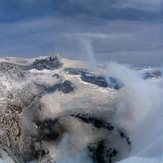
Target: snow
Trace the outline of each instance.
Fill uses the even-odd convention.
[[[41,98],[41,102],[44,104],[49,104],[46,107],[47,110],[41,111],[45,118],[50,117],[54,117],[58,114],[63,111],[72,109],[77,108],[81,105],[81,109],[84,106],[93,110],[99,111],[98,108],[104,111],[110,107],[111,102],[117,99],[117,103],[113,106],[117,108],[115,116],[116,122],[118,124],[126,130],[131,140],[132,144],[131,152],[127,159],[119,161],[119,163],[163,163],[163,99],[162,101],[163,94],[163,77],[146,80],[143,80],[140,72],[125,66],[114,63],[110,63],[107,68],[107,72],[106,70],[103,75],[116,77],[123,82],[125,87],[118,91],[113,89],[107,88],[102,88],[98,86],[82,81],[79,75],[73,76],[65,73],[63,68],[70,67],[83,67],[83,63],[63,59],[64,63],[64,67],[59,70],[37,70],[33,69],[29,70],[29,74],[28,80],[22,81],[24,80],[17,81],[4,74],[1,74],[0,79],[0,83],[2,92],[12,91],[13,88],[18,89],[31,82],[36,81],[40,83],[50,84],[54,84],[63,80],[69,80],[75,84],[76,88],[75,92],[65,95],[59,92],[52,93]],[[66,163],[74,161],[74,163],[86,162],[87,163],[91,161],[88,159],[85,150],[84,152],[69,158],[66,155],[63,160],[59,161],[62,163]],[[1,105],[5,104],[6,100],[3,94],[0,98],[0,103]],[[142,72],[150,72],[157,69],[149,68],[139,70]],[[60,79],[56,79],[51,76],[55,73],[56,73],[63,77]],[[0,157],[0,162],[12,162],[9,157],[7,160],[2,160]],[[14,60],[11,62],[18,62],[18,59],[9,58],[11,59],[7,61]],[[61,150],[65,150],[65,141],[62,148],[61,145]],[[35,59],[30,60],[25,60],[28,64]],[[1,59],[0,61],[6,61],[5,59]],[[37,74],[41,74],[38,79]],[[5,153],[3,157],[7,157]],[[38,59],[44,58],[43,56]],[[19,61],[23,63],[23,60]],[[55,108],[54,105],[54,100],[55,102]]]

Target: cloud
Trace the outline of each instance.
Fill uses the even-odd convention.
[[[72,19],[76,19],[77,20],[82,21],[85,23],[89,23],[90,21],[96,23],[103,22],[111,20],[128,20],[155,21],[160,21],[162,16],[161,11],[162,9],[161,0],[152,1],[150,0],[143,1],[137,0],[126,0],[122,1],[116,0],[100,0],[102,1],[94,0],[83,1],[77,0],[55,0],[54,11],[55,9],[55,16],[67,17]]]
[[[120,37],[124,38],[122,37],[128,37],[128,38],[132,37],[131,35],[126,33],[126,34],[121,33],[123,34],[109,33],[111,34],[105,33],[97,33],[99,32],[95,33],[90,33],[84,32],[86,33],[82,33],[78,32],[80,33],[63,33],[65,37],[70,38],[75,37],[81,39],[81,38],[86,39],[119,39]]]
[[[0,22],[13,22],[29,20],[33,20],[39,18],[43,18],[53,16],[54,8],[54,1],[52,0],[44,1],[46,0],[32,0],[34,1],[28,0],[1,0],[0,11]]]
[[[95,56],[97,60],[103,61],[116,60],[121,62],[145,64],[150,64],[152,63],[157,64],[161,64],[163,58],[162,51],[163,53],[162,38],[162,33],[161,31],[162,27],[162,23],[155,23],[136,21],[131,22],[129,21],[110,21],[104,25],[98,24],[100,25],[85,24],[67,20],[68,19],[62,19],[55,22],[55,40],[55,51],[63,54],[67,57],[75,59],[88,59],[88,52],[84,51],[84,47],[82,44],[83,40],[90,40],[93,51]]]
[[[0,55],[3,56],[23,56],[30,57],[38,55],[45,55],[54,51],[54,28],[53,19],[49,18],[45,18],[47,19],[34,20],[22,22],[9,23],[5,23],[1,24],[0,29]]]
[[[0,7],[0,55],[25,56],[34,56],[56,52],[56,53],[60,53],[65,57],[76,59],[87,59],[87,53],[82,45],[83,40],[89,40],[91,43],[92,49],[96,59],[101,61],[116,60],[124,62],[159,63],[163,60],[163,43],[161,28],[163,27],[161,19],[163,14],[161,14],[162,6],[162,0],[154,0],[156,1],[148,0],[144,1],[138,0],[126,0],[122,1],[116,0],[89,0],[85,1],[77,0],[47,0],[49,1],[41,0],[2,0]]]
[[[162,10],[162,0],[154,0],[156,1],[148,0],[144,1],[138,0],[125,0],[121,1],[117,0],[89,0],[85,1],[77,0],[33,0],[1,0],[0,11],[0,22],[11,22],[29,20],[33,19],[49,17],[58,18],[63,18],[74,19],[79,22],[80,20],[84,23],[91,23],[98,24],[99,22],[103,22],[111,20],[127,20],[156,21],[161,20],[162,16],[161,12]]]
[[[119,1],[119,4],[118,3],[117,7],[119,6],[119,8],[130,8],[148,11],[160,12],[162,7],[162,0],[154,0],[156,1],[150,0],[143,1],[141,0],[125,0],[123,1]]]

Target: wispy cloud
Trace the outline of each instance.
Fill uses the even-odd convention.
[[[19,0],[1,0],[0,11],[0,55],[25,56],[42,55],[54,52],[60,53],[69,58],[80,59],[87,58],[88,54],[84,53],[83,48],[81,44],[82,40],[90,40],[95,57],[100,60],[117,60],[125,62],[152,62],[152,57],[154,62],[161,62],[163,59],[162,51],[163,53],[163,39],[161,30],[163,26],[162,20],[163,16],[162,11],[162,0],[122,0],[124,1],[116,0],[89,0],[85,1],[79,0]]]
[[[162,10],[162,0],[158,0],[154,1],[150,0],[143,1],[139,0],[125,0],[121,1],[117,0],[100,0],[102,1],[96,0],[89,0],[85,1],[77,0],[64,0],[66,1],[59,0],[55,0],[55,4],[54,6],[55,12],[55,16],[69,17],[69,18],[78,20],[87,23],[91,22],[98,23],[102,21],[104,22],[110,20],[130,20],[152,21],[161,20],[162,16],[161,12]]]
[[[1,24],[0,29],[0,52],[1,56],[9,55],[16,56],[23,56],[30,57],[33,55],[41,55],[49,53],[52,53],[54,50],[54,26],[53,21],[50,17],[49,19],[45,19],[26,21],[24,22],[6,23]]]
[[[119,1],[117,5],[114,7],[121,8],[126,8],[137,9],[146,11],[150,11],[161,12],[162,7],[162,3],[163,1],[161,0],[154,0],[156,1],[150,0],[144,0],[146,1],[138,0],[126,0],[122,1]]]
[[[163,42],[161,30],[163,26],[161,23],[155,23],[135,21],[136,22],[124,21],[110,21],[104,25],[99,25],[81,24],[77,22],[67,22],[65,18],[65,21],[61,21],[55,24],[55,50],[64,54],[68,57],[72,58],[83,59],[83,58],[87,59],[89,55],[85,52],[81,43],[84,40],[90,40],[92,44],[92,48],[97,59],[102,61],[117,60],[122,62],[143,63],[149,64],[153,63],[157,64],[161,64],[163,57],[162,53],[163,49],[162,42]],[[65,28],[59,28],[67,26]]]

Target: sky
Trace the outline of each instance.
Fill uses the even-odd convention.
[[[58,53],[67,58],[90,60],[89,53],[92,53],[97,61],[109,61],[111,60],[120,62],[140,64],[162,64],[163,60],[163,31],[162,33],[163,25],[163,0],[0,0],[0,56],[34,57],[41,55],[46,55],[54,53]]]

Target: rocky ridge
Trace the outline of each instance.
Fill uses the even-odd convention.
[[[54,56],[20,60],[16,59],[0,59],[0,145],[0,153],[1,159],[5,161],[7,154],[13,162],[20,163],[33,161],[42,163],[49,162],[56,162],[60,159],[58,155],[59,155],[62,142],[67,138],[70,143],[67,155],[75,155],[74,149],[78,152],[85,150],[90,160],[96,163],[113,163],[127,157],[132,147],[132,141],[125,130],[125,129],[115,122],[114,117],[116,113],[116,105],[115,105],[117,93],[123,89],[124,85],[119,79],[112,77],[108,78],[102,74],[98,74],[89,69],[89,66],[83,66],[83,64],[76,63],[76,61],[66,60],[55,54]],[[155,76],[154,77],[162,74],[156,72],[151,74]],[[149,79],[147,71],[143,79]],[[49,143],[53,145],[54,149],[49,145]],[[76,143],[81,141],[82,143]],[[84,139],[86,136],[87,140]]]

